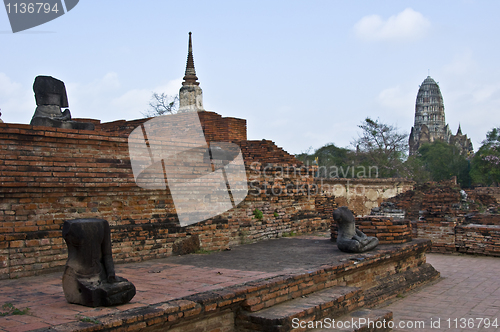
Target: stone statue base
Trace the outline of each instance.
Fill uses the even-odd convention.
[[[47,117],[36,117],[31,120],[30,125],[37,126],[53,127],[58,128],[68,129],[87,130],[94,130],[95,128],[94,124],[90,123],[81,122],[75,121],[63,121]]]
[[[49,76],[37,76],[33,85],[37,107],[30,123],[30,125],[69,129],[90,130],[94,130],[95,128],[94,124],[75,121],[71,121],[71,114],[69,108],[62,112],[60,107],[69,107],[64,82]]]
[[[30,123],[30,125],[37,126],[42,126],[60,128],[68,129],[89,130],[94,130],[95,128],[94,124],[90,123],[80,122],[71,120],[71,114],[69,109],[66,109],[63,113],[58,105],[38,105]]]
[[[369,237],[356,228],[354,215],[352,213],[347,207],[344,206],[337,209],[333,212],[333,218],[338,224],[337,246],[340,251],[351,253],[359,253],[371,250],[375,248],[379,244],[379,240],[375,237]]]
[[[100,219],[76,219],[63,222],[63,237],[68,247],[68,258],[62,280],[63,291],[68,302],[92,307],[121,305],[128,302],[135,296],[136,292],[135,286],[127,280],[116,276],[112,256],[110,230],[108,221]]]
[[[113,306],[123,304],[129,302],[135,296],[136,292],[135,286],[126,279],[120,277],[116,277],[114,282],[101,281],[99,277],[86,277],[78,276],[76,272],[67,266],[62,280],[64,293],[66,300],[70,303],[83,305],[91,307],[108,306]]]

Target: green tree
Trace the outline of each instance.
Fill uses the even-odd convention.
[[[398,177],[405,176],[404,162],[407,158],[408,144],[408,134],[399,132],[399,129],[395,126],[382,123],[378,120],[373,120],[368,117],[358,127],[362,129],[362,133],[351,144],[356,148],[358,163],[365,165],[378,166],[380,177]]]
[[[155,92],[153,92],[151,99],[149,103],[149,108],[145,111],[141,113],[146,117],[154,117],[166,114],[174,114],[178,109],[179,105],[179,101],[178,94],[172,97],[164,93],[159,94]]]
[[[354,152],[346,148],[341,148],[332,143],[329,143],[314,151],[314,153],[310,153],[310,150],[296,156],[296,158],[305,163],[311,165],[316,163],[319,167],[317,177],[322,177],[326,178],[331,177],[352,177],[352,167],[354,163],[355,156]]]
[[[497,186],[500,182],[500,126],[489,131],[486,136],[486,139],[482,141],[482,145],[474,156],[472,162],[472,168],[471,172],[472,178],[474,184],[488,185],[488,186],[492,185]]]
[[[470,172],[470,166],[469,162],[464,155],[460,154],[460,150],[454,146],[442,141],[433,141],[435,142],[423,144],[419,149],[417,156],[423,163],[426,169],[430,174],[433,181],[447,180],[456,175],[458,183],[463,187],[469,187],[471,180],[469,172]]]
[[[424,162],[419,156],[413,155],[408,157],[406,161],[403,164],[400,172],[402,177],[409,178],[416,182],[420,184],[427,182],[431,180],[431,175],[429,171],[428,171]]]

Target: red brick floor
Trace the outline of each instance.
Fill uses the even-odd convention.
[[[435,267],[441,274],[440,280],[417,291],[385,307],[393,311],[395,326],[397,327],[400,321],[404,324],[408,322],[422,321],[426,324],[423,329],[407,328],[395,328],[394,331],[431,331],[435,332],[442,331],[500,331],[500,258],[475,256],[464,256],[433,254],[427,254],[427,261]],[[491,321],[497,320],[498,328],[490,327],[477,328],[481,318],[487,318]],[[465,319],[465,324],[470,324],[470,327],[461,328],[461,318]],[[431,328],[431,318],[436,328]],[[441,322],[439,329],[436,322]]]
[[[133,282],[137,289],[137,293],[130,303],[121,306],[102,308],[91,308],[67,303],[64,297],[61,282],[63,273],[54,273],[40,276],[0,281],[0,312],[3,304],[10,303],[21,310],[29,307],[29,315],[12,315],[0,317],[0,331],[18,332],[23,331],[28,331],[75,321],[83,317],[94,317],[161,302],[167,301],[197,293],[243,283],[280,274],[280,272],[270,273],[266,272],[203,268],[186,265],[169,264],[162,260],[137,263],[116,266],[117,275],[124,277]]]
[[[201,267],[168,263],[165,259],[117,266],[117,274],[131,280],[137,286],[137,294],[131,302],[121,306],[105,308],[91,308],[70,304],[65,301],[61,284],[62,273],[56,273],[35,277],[6,280],[0,280],[0,306],[9,302],[19,309],[29,308],[30,315],[8,316],[0,317],[0,331],[27,331],[75,321],[82,317],[94,317],[155,303],[166,301],[196,293],[278,275],[281,272],[245,271],[241,270]],[[498,319],[500,325],[500,258],[428,254],[428,261],[441,273],[442,279],[387,306],[393,312],[396,325],[400,321],[425,321],[425,329],[394,329],[398,331],[500,331],[500,329],[447,329],[447,319],[474,318],[476,326],[480,318]],[[430,318],[434,321],[441,319],[441,328],[430,328]]]

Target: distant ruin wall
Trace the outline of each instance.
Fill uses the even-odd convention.
[[[495,192],[497,188],[476,188],[467,190],[468,200],[462,198],[459,187],[451,180],[438,183],[430,182],[416,186],[414,190],[408,191],[389,200],[395,203],[397,207],[406,211],[406,217],[411,219],[413,238],[424,238],[432,240],[431,252],[449,253],[456,252],[500,256],[500,214],[498,214],[498,204],[491,194]],[[489,212],[480,214],[479,209],[483,212],[487,207]]]
[[[468,225],[461,225],[456,227],[456,238],[455,242],[458,251],[463,253],[496,256],[500,256],[500,225],[486,225],[470,224]]]
[[[245,200],[236,207],[214,218],[186,227],[179,227],[172,199],[168,191],[142,189],[135,184],[128,153],[127,136],[130,126],[126,123],[120,123],[125,130],[103,131],[79,131],[14,124],[0,124],[0,278],[22,277],[61,269],[67,258],[66,246],[61,236],[61,228],[64,220],[80,218],[100,218],[108,220],[111,226],[114,260],[119,263],[171,256],[175,244],[181,244],[185,239],[197,237],[202,250],[223,250],[233,245],[290,234],[329,230],[334,203],[333,196],[311,194],[293,189],[314,187],[312,175],[309,171],[299,174],[291,173],[280,180],[263,175],[262,168],[267,166],[267,173],[272,175],[277,164],[269,166],[266,160],[281,161],[286,169],[294,158],[269,141],[240,141],[246,164],[253,164],[247,170],[251,191]],[[243,138],[247,133],[229,133],[220,139]],[[255,208],[264,213],[260,220],[254,216]],[[273,193],[267,190],[273,186],[277,189]],[[228,131],[235,126],[227,125]],[[243,128],[242,122],[235,121]],[[285,188],[284,184],[293,184]]]
[[[347,206],[352,210],[355,215],[362,216],[368,215],[373,207],[378,207],[384,201],[399,194],[407,191],[413,189],[414,182],[410,180],[395,178],[384,179],[380,178],[350,179],[345,178],[327,179],[317,178],[316,182],[321,189],[327,194],[335,196],[337,205],[340,206]]]
[[[474,192],[478,194],[485,194],[493,196],[500,205],[500,187],[477,187],[473,189],[473,193]]]

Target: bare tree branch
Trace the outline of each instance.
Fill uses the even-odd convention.
[[[159,94],[155,92],[153,92],[151,99],[149,103],[149,109],[141,113],[146,117],[154,117],[166,114],[173,114],[177,112],[179,105],[179,100],[178,95],[171,97],[164,93]]]

